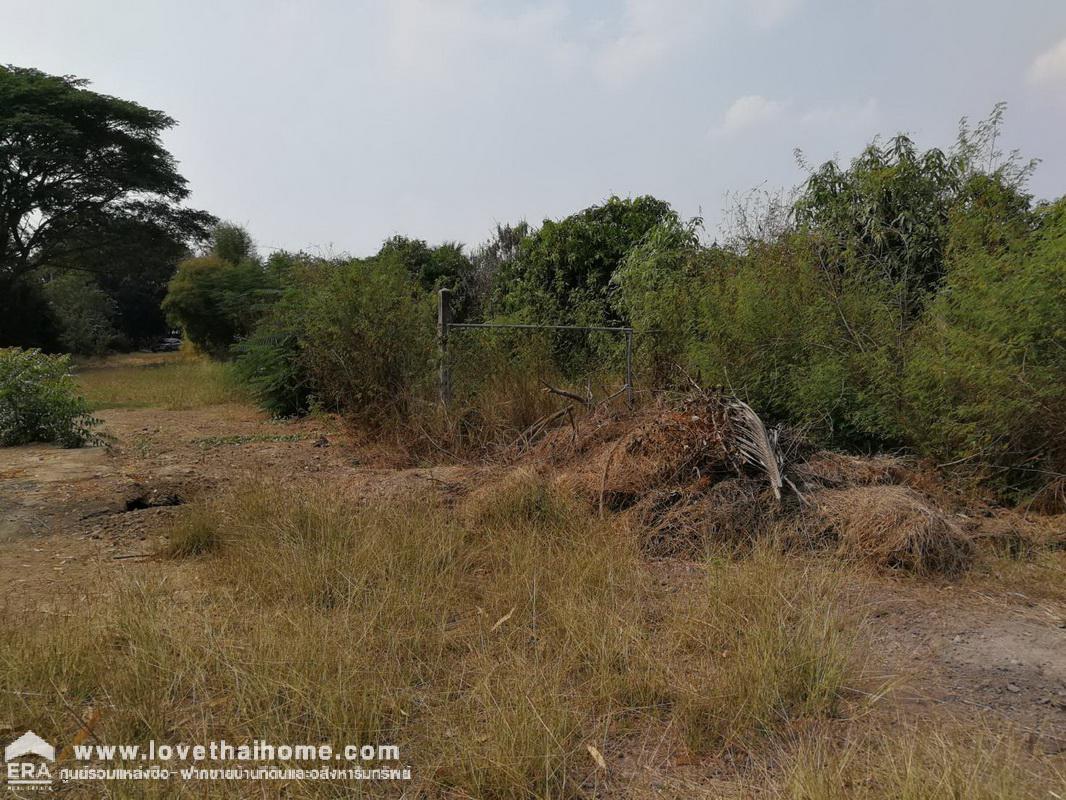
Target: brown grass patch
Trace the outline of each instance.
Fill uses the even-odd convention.
[[[868,486],[819,492],[814,498],[813,529],[817,536],[829,535],[835,538],[840,552],[846,557],[871,563],[883,568],[906,571],[921,575],[938,574],[956,574],[969,567],[974,555],[973,542],[954,521],[930,505],[924,497],[911,489],[899,486]]]
[[[809,737],[781,755],[785,771],[784,778],[764,772],[749,796],[782,800],[971,800],[1032,800],[1061,797],[1066,793],[1066,776],[1053,765],[1034,758],[1020,745],[1021,737],[1001,725],[994,731],[983,725],[964,727],[942,723],[904,726],[893,731],[878,731],[834,741],[825,735]]]
[[[794,564],[762,550],[745,559],[711,558],[705,582],[661,590],[634,537],[618,516],[601,519],[590,504],[534,471],[522,471],[449,507],[428,496],[367,503],[324,485],[246,484],[204,506],[185,506],[186,522],[176,527],[173,555],[195,555],[146,580],[128,580],[53,617],[0,619],[0,719],[65,746],[80,719],[101,711],[94,733],[103,743],[204,740],[396,744],[416,774],[413,786],[365,787],[372,794],[399,788],[420,796],[528,798],[574,796],[597,767],[586,745],[614,740],[644,723],[682,732],[690,750],[709,751],[771,737],[800,719],[835,713],[855,675],[851,647],[854,633],[825,567]],[[324,783],[255,788],[268,796],[338,795],[342,788]],[[212,787],[218,796],[241,795],[237,783]]]

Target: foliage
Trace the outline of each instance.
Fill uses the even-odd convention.
[[[311,392],[309,378],[302,364],[297,331],[287,321],[282,304],[270,311],[247,338],[237,345],[235,367],[238,378],[248,387],[257,403],[274,416],[291,416],[308,410]]]
[[[90,415],[87,403],[78,395],[76,385],[69,373],[70,365],[68,356],[49,356],[35,349],[0,348],[0,446],[11,446],[37,441],[58,443],[65,447],[78,447],[99,442],[99,436],[92,430],[100,423]]]
[[[53,351],[59,349],[59,322],[56,318],[54,309],[48,302],[44,292],[43,284],[40,280],[18,279],[0,274],[0,347],[15,345]]]
[[[463,245],[455,242],[446,242],[431,248],[425,241],[397,235],[385,241],[375,258],[392,262],[400,267],[425,290],[430,291],[446,288],[452,292],[451,304],[454,320],[467,319],[470,303],[469,290],[472,268],[471,260],[463,253]]]
[[[841,274],[862,272],[898,289],[900,312],[909,319],[916,313],[922,297],[937,286],[943,275],[943,255],[948,217],[960,180],[961,164],[936,148],[921,154],[909,138],[900,134],[883,146],[875,141],[844,171],[834,162],[827,162],[808,178],[804,192],[794,207],[799,228],[810,232],[821,245],[819,256],[828,269]]]
[[[962,242],[953,248],[944,289],[932,303],[919,331],[915,357],[909,364],[905,387],[916,444],[940,458],[992,471],[1003,485],[1022,487],[1066,470],[1066,209],[1066,199],[1041,210],[1034,234],[1017,238],[1008,247],[989,250],[986,236],[974,241],[972,215],[959,218],[956,228]]]
[[[857,281],[832,282],[817,268],[806,239],[790,237],[776,244],[758,246],[732,269],[724,271],[699,294],[693,308],[700,333],[689,349],[690,365],[709,382],[725,385],[774,417],[813,428],[819,434],[852,445],[896,440],[898,433],[893,412],[895,395],[890,377],[894,342],[890,302],[871,285]]]
[[[70,77],[51,76],[32,69],[0,66],[0,218],[4,227],[0,232],[0,312],[6,314],[17,286],[34,280],[33,273],[43,267],[96,269],[113,261],[128,264],[143,255],[145,241],[164,242],[171,250],[203,236],[212,216],[179,205],[189,192],[171,156],[161,145],[159,136],[175,122],[162,112],[88,90],[85,81]],[[20,340],[21,328],[5,332],[4,341]]]
[[[522,241],[530,234],[530,226],[524,221],[514,225],[497,223],[491,238],[471,254],[471,269],[461,290],[466,300],[469,319],[483,319],[488,311],[494,288],[498,283],[501,271],[507,268],[519,255]]]
[[[256,253],[254,241],[248,231],[242,227],[233,223],[221,222],[212,229],[210,240],[210,250],[212,254],[232,264],[237,264],[247,259],[256,260]]]
[[[102,355],[113,345],[118,334],[112,323],[117,311],[117,305],[88,274],[76,272],[62,272],[45,285],[45,293],[60,325],[59,341],[65,351],[85,355]]]
[[[988,118],[973,129],[963,120],[956,145],[948,152],[933,148],[921,153],[909,137],[898,134],[883,145],[875,139],[845,170],[832,160],[811,173],[792,209],[798,226],[818,244],[817,256],[823,268],[835,275],[875,280],[891,288],[902,326],[906,327],[917,318],[929,294],[938,288],[944,276],[950,219],[960,207],[970,206],[991,192],[1000,196],[1001,206],[1011,206],[1015,215],[1023,215],[1030,199],[1022,189],[1034,163],[1020,164],[1016,153],[1005,160],[996,146],[1005,109],[1001,103]]]
[[[273,274],[258,263],[247,259],[235,264],[213,254],[182,261],[170,285],[162,307],[173,323],[182,327],[188,340],[215,357],[227,357],[232,345],[248,335],[278,291],[278,286]]]
[[[496,311],[528,322],[587,324],[621,324],[609,297],[612,276],[630,249],[658,224],[677,217],[668,204],[649,196],[622,199],[615,197],[558,221],[546,220],[539,229],[523,238],[517,256],[508,262],[497,283]]]
[[[387,411],[404,411],[416,386],[429,377],[434,354],[434,304],[432,299],[395,258],[374,258],[337,265],[324,264],[301,272],[302,285],[291,288],[286,300],[300,350],[300,363],[313,387],[316,400],[326,408],[347,410],[362,418],[374,418]]]
[[[674,364],[683,363],[686,348],[698,335],[698,320],[691,307],[689,293],[692,283],[722,251],[706,251],[701,248],[698,233],[699,219],[686,223],[676,218],[670,218],[652,229],[642,241],[630,249],[611,279],[618,290],[613,299],[619,316],[628,320],[633,327],[644,332],[649,345],[641,350],[643,363],[658,386],[666,382]]]

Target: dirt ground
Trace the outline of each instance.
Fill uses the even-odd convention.
[[[328,417],[277,422],[246,406],[230,405],[178,411],[151,409],[115,409],[99,412],[112,446],[67,450],[45,444],[0,450],[0,604],[48,612],[55,597],[93,591],[116,575],[139,570],[178,569],[152,556],[179,505],[246,478],[271,477],[288,481],[328,480],[345,492],[373,494],[475,482],[478,470],[468,466],[395,470],[368,466],[341,426]],[[1022,733],[1033,752],[1066,757],[1066,607],[1060,602],[1026,595],[1026,588],[989,581],[899,578],[871,575],[853,588],[868,613],[873,646],[868,654],[870,675],[881,676],[891,689],[877,713],[978,719],[993,728],[1010,726]],[[686,579],[693,566],[666,560],[649,563],[665,582]]]

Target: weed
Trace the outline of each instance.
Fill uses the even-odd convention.
[[[1066,790],[1066,775],[1038,773],[1012,737],[1004,733],[994,734],[981,728],[965,729],[928,725],[922,728],[908,728],[890,733],[879,732],[865,738],[855,737],[839,745],[817,738],[804,742],[792,753],[785,756],[786,779],[772,795],[783,800],[886,800],[1032,800],[1060,795],[1049,790],[1052,784]]]

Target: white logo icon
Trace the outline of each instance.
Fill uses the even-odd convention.
[[[36,756],[45,761],[55,761],[55,748],[32,731],[28,731],[5,748],[4,755],[7,783],[12,786],[46,786],[51,783],[51,775],[47,763],[22,760],[27,756]]]

